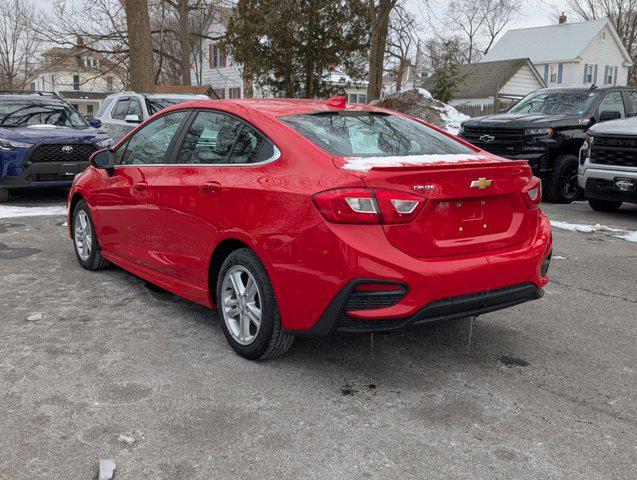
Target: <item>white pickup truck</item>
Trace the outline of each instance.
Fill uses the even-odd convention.
[[[637,116],[624,119],[604,122],[593,126],[589,129],[584,143],[580,152],[578,175],[578,184],[584,189],[591,208],[598,211],[615,211],[624,203],[630,203],[637,204]]]

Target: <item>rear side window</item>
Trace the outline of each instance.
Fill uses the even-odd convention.
[[[96,115],[97,118],[102,117],[112,104],[114,100],[113,98],[106,98],[102,103]]]
[[[278,118],[306,137],[318,146],[335,156],[350,157],[379,157],[436,154],[451,154],[474,153],[471,149],[420,123],[402,116],[386,114],[381,112],[323,112],[315,114],[307,114]]]
[[[248,164],[262,161],[261,151],[267,154],[268,148],[263,147],[267,142],[262,135],[241,121],[231,116],[216,112],[205,112],[199,112],[186,135],[178,155],[177,162],[183,164]],[[271,143],[268,150],[272,152]]]
[[[632,110],[633,112],[637,112],[637,91],[632,91],[628,92],[630,102],[632,105]]]

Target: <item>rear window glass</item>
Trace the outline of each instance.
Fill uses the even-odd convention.
[[[347,157],[380,157],[418,155],[474,153],[471,149],[452,139],[418,122],[401,116],[387,114],[380,112],[323,112],[316,114],[307,114],[278,118],[305,136],[319,147],[336,156]]]

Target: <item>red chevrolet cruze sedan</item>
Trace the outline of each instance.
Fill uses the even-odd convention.
[[[506,160],[490,154],[417,119],[379,108],[346,104],[342,97],[323,101],[276,99],[198,101],[167,108],[142,124],[112,148],[93,154],[90,167],[76,179],[69,196],[69,226],[79,264],[94,271],[113,263],[165,289],[218,311],[226,338],[237,353],[249,359],[271,358],[288,350],[295,335],[326,336],[342,332],[382,332],[430,322],[475,316],[541,297],[551,256],[552,238],[548,219],[540,209],[541,187],[526,162]]]

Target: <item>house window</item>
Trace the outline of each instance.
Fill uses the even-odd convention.
[[[239,87],[235,87],[237,88],[229,88],[228,93],[228,97],[231,99],[237,99],[241,98],[241,88]]]
[[[30,84],[30,91],[34,92],[36,89],[36,84],[37,83],[33,82],[31,83]]]
[[[616,79],[617,73],[617,67],[610,66],[606,66],[605,69],[604,83],[607,85],[611,85],[616,83],[617,77]]]
[[[73,75],[73,90],[77,90],[76,91],[80,90],[80,76],[78,75]]]
[[[87,112],[87,116],[92,118],[94,115],[94,107],[92,104],[88,104],[86,107]]]
[[[226,67],[226,58],[224,50],[220,45],[214,44],[209,44],[209,52],[210,68]]]
[[[365,104],[367,103],[367,95],[364,93],[348,93],[347,95],[347,99],[348,103],[352,103]]]
[[[584,70],[584,82],[587,83],[593,83],[593,72],[594,66],[592,65],[586,64]]]
[[[607,37],[607,31],[604,29],[601,33],[601,39],[602,41],[606,41]]]
[[[550,83],[557,83],[558,76],[558,72],[556,66],[554,65],[550,65],[549,68],[549,79]]]

